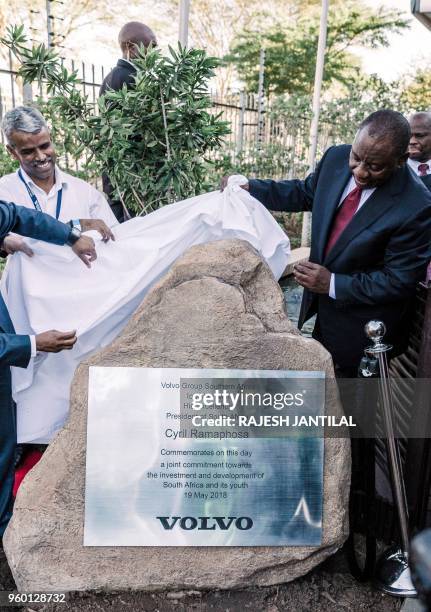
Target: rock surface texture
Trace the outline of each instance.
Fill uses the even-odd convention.
[[[306,573],[338,549],[346,539],[348,531],[347,511],[350,475],[350,453],[348,439],[325,439],[323,536],[321,547],[243,547],[203,548],[83,547],[84,496],[88,370],[90,365],[107,366],[324,370],[329,378],[333,377],[332,361],[326,350],[316,341],[302,337],[287,318],[282,293],[267,266],[248,243],[236,240],[216,242],[191,248],[175,264],[167,275],[153,288],[116,341],[78,367],[72,387],[70,419],[24,482],[17,497],[14,515],[4,539],[5,551],[19,591],[120,590],[205,589],[218,588],[227,589],[276,584],[292,580]],[[333,385],[328,385],[326,413],[340,414],[340,408]]]

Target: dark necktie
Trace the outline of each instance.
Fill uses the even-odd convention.
[[[427,176],[429,168],[429,165],[425,163],[421,164],[419,164],[418,167],[419,175],[422,176]]]
[[[328,239],[324,254],[325,258],[337,241],[339,237],[350,222],[357,210],[361,199],[362,189],[356,186],[347,196],[337,210]]]

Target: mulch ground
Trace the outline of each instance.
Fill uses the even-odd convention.
[[[343,551],[339,552],[302,578],[290,583],[272,587],[253,588],[237,591],[213,591],[203,592],[191,591],[148,593],[143,592],[81,593],[70,594],[68,602],[63,604],[53,604],[16,608],[0,608],[0,612],[7,612],[13,610],[55,612],[94,612],[98,611],[123,612],[242,612],[249,610],[253,612],[280,612],[284,611],[301,612],[357,612],[368,610],[375,612],[394,612],[400,610],[403,600],[387,596],[378,591],[370,584],[360,584],[350,574]],[[15,585],[4,554],[0,548],[0,590],[13,590]]]

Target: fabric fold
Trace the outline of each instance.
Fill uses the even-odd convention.
[[[37,241],[28,241],[35,254],[32,259],[20,253],[10,257],[2,282],[1,289],[17,334],[37,334],[50,329],[65,331],[77,329],[78,340],[73,350],[55,354],[39,354],[26,369],[12,368],[13,393],[17,406],[18,441],[47,443],[64,424],[68,415],[70,385],[76,368],[80,361],[111,343],[124,327],[149,290],[182,254],[191,246],[221,239],[242,239],[248,241],[265,259],[278,280],[287,265],[290,249],[289,239],[267,210],[238,185],[247,181],[244,177],[231,177],[225,192],[214,191],[164,207],[142,218],[135,218],[114,228],[115,242],[103,243],[96,231],[88,234],[95,238],[98,258],[88,270],[70,249]]]

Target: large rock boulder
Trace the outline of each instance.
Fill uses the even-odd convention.
[[[269,585],[292,580],[306,573],[338,549],[345,541],[348,531],[347,515],[350,473],[350,452],[348,439],[325,439],[323,534],[321,547],[225,547],[221,548],[161,547],[83,547],[87,398],[89,365],[106,366],[322,370],[333,379],[331,355],[317,342],[303,337],[287,319],[282,293],[267,266],[248,243],[234,240],[216,242],[192,248],[179,259],[168,274],[152,289],[123,332],[114,343],[78,367],[72,387],[70,421],[50,445],[42,459],[25,480],[16,499],[14,515],[5,535],[4,546],[18,589],[22,591],[43,591],[144,589],[148,590],[179,589],[240,588],[253,585]],[[326,410],[340,415],[340,409],[334,387],[329,385]]]

